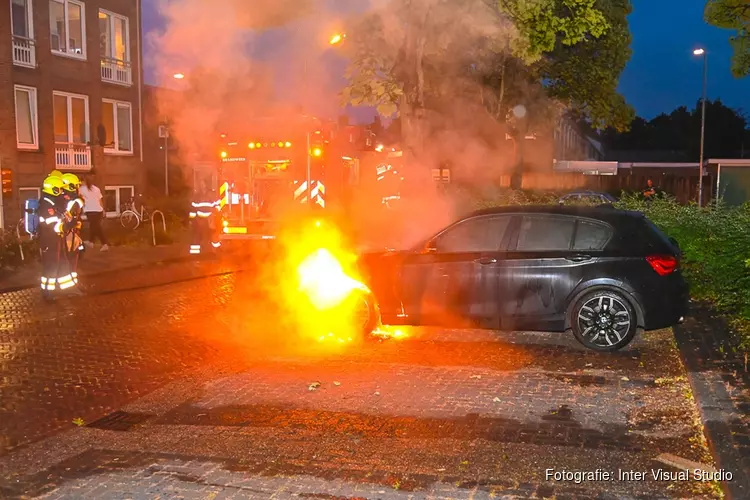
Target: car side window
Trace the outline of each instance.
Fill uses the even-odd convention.
[[[579,220],[576,231],[575,240],[573,246],[573,250],[602,250],[611,238],[612,234],[612,229],[607,225],[590,221]]]
[[[543,216],[536,215],[532,216],[524,216],[522,220],[517,245],[518,251],[554,251],[569,250],[573,236],[576,221],[572,218],[556,216]]]
[[[437,237],[435,242],[437,253],[489,252],[493,252],[499,250],[511,219],[511,216],[490,216],[466,220],[449,229]]]

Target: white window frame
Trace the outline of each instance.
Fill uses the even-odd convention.
[[[14,85],[14,112],[17,143],[17,148],[21,150],[39,150],[38,120],[38,93],[36,88],[22,85]],[[28,92],[29,94],[30,109],[32,125],[32,129],[34,140],[32,144],[21,143],[19,139],[18,130],[18,118],[17,114],[18,106],[16,92],[20,90]]]
[[[130,189],[131,194],[131,198],[134,198],[135,190],[133,185],[105,185],[103,189],[102,196],[102,202],[105,206],[103,207],[106,211],[106,200],[105,202],[106,195],[106,191],[115,191],[116,195],[115,201],[116,205],[116,209],[114,212],[110,211],[105,213],[107,218],[112,218],[121,216],[121,206],[124,201],[120,199],[120,189]]]
[[[67,110],[68,114],[67,118],[68,132],[68,141],[64,143],[60,143],[56,141],[56,144],[77,144],[72,142],[73,127],[72,118],[72,99],[76,98],[84,100],[85,108],[86,135],[84,144],[87,146],[91,139],[90,128],[91,130],[91,125],[89,109],[89,98],[87,95],[58,91],[53,91],[53,121],[54,119],[54,96],[59,96],[66,97],[67,101]]]
[[[77,0],[47,0],[48,3],[53,1],[64,5],[64,18],[66,38],[65,43],[65,51],[61,51],[54,48],[51,49],[51,52],[56,55],[66,57],[83,60],[87,60],[87,55],[86,14],[84,2]],[[69,40],[69,4],[80,6],[81,10],[81,29],[82,41],[81,54],[67,52]]]
[[[27,0],[27,20],[26,18],[27,23],[28,35],[28,39],[34,41],[34,33],[33,10],[33,0]],[[11,33],[13,37],[19,37],[22,35],[17,35],[14,30],[12,14],[12,8],[13,0],[9,0],[11,7]]]
[[[131,59],[130,48],[130,31],[129,33],[130,26],[128,17],[105,9],[99,9],[99,12],[109,16],[110,39],[109,41],[111,50],[114,48],[115,36],[115,32],[114,28],[116,19],[123,20],[125,21],[125,59],[120,62],[130,63]],[[115,61],[120,61],[114,57],[114,54],[109,58]]]
[[[128,155],[134,155],[133,122],[133,107],[131,103],[126,101],[120,101],[106,98],[102,99],[102,103],[113,104],[113,128],[114,147],[105,147],[103,151],[107,154]],[[131,150],[119,150],[118,126],[117,113],[119,106],[127,107],[130,112],[129,128],[131,146]]]

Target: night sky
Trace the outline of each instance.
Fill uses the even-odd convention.
[[[650,118],[681,105],[692,107],[701,96],[702,59],[692,55],[693,49],[701,46],[707,48],[709,61],[708,92],[709,99],[721,98],[724,104],[750,112],[750,77],[740,80],[733,78],[730,72],[730,48],[727,40],[731,32],[711,27],[703,21],[704,0],[632,0],[634,10],[629,19],[633,40],[633,56],[621,78],[620,90],[641,117]],[[283,53],[287,32],[282,28],[264,34],[256,50],[264,54]],[[144,0],[144,32],[161,29],[162,24],[156,5],[158,0]],[[347,63],[334,53],[326,53],[321,59],[331,75],[342,75]],[[279,58],[278,81],[289,80],[289,70],[283,66],[284,58]],[[372,114],[371,110],[359,110],[353,114],[358,121],[368,121]],[[339,0],[329,0],[337,11],[344,11],[338,5],[353,4]],[[343,84],[343,77],[332,77],[329,85],[335,87]],[[147,83],[156,83],[147,66],[145,78]],[[148,61],[149,45],[144,43],[144,56]]]

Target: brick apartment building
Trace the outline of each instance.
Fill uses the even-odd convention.
[[[97,184],[104,189],[106,208],[110,215],[117,214],[121,203],[145,187],[142,150],[141,111],[142,72],[140,0],[6,0],[0,12],[0,31],[7,36],[0,46],[0,159],[3,176],[3,207],[5,227],[11,228],[21,216],[20,208],[26,199],[39,196],[39,188],[45,176],[54,169],[81,175],[93,171],[97,177]]]

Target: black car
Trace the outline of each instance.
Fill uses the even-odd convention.
[[[599,204],[604,205],[609,205],[617,202],[615,197],[607,193],[596,192],[592,191],[573,191],[575,192],[568,193],[559,198],[558,202],[560,205],[581,204],[595,205]]]
[[[689,292],[680,270],[680,251],[676,241],[669,238],[641,213],[598,207],[562,206],[518,206],[493,208],[476,212],[452,224],[433,237],[410,250],[365,254],[361,260],[364,274],[378,304],[383,324],[434,325],[496,329],[572,332],[584,346],[599,351],[613,351],[625,347],[639,331],[664,328],[679,323],[686,313]]]

